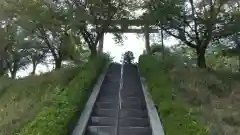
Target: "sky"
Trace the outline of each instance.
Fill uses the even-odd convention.
[[[132,33],[127,33],[123,35],[127,38],[124,41],[123,45],[117,45],[112,38],[113,38],[113,35],[109,33],[104,35],[104,46],[103,50],[104,52],[108,52],[114,57],[114,61],[119,62],[120,62],[122,54],[127,51],[132,51],[136,59],[134,60],[137,61],[138,61],[138,57],[142,54],[145,49],[145,39],[141,37],[139,39],[136,34]],[[171,46],[179,42],[177,42],[177,41],[171,38],[163,41],[166,46]],[[151,40],[150,39],[150,44],[151,44],[155,41]],[[156,42],[158,42],[157,40]]]
[[[141,38],[138,39],[136,35],[137,34],[126,33],[128,34],[124,34],[125,37],[127,37],[124,41],[123,45],[120,45],[116,44],[112,38],[113,38],[113,35],[111,34],[106,34],[104,40],[104,46],[103,51],[105,52],[109,52],[114,59],[115,62],[120,62],[122,54],[127,51],[131,51],[133,52],[135,57],[138,58],[136,57],[140,56],[143,51],[145,47],[144,43],[145,41]]]

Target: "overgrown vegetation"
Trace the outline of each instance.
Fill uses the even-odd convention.
[[[198,121],[204,128],[202,129],[208,129],[208,133],[213,135],[236,134],[240,134],[239,125],[239,108],[238,110],[239,102],[239,85],[240,87],[239,78],[239,73],[233,72],[231,68],[227,67],[223,70],[220,68],[207,70],[198,68],[192,65],[191,59],[181,58],[185,56],[179,54],[178,52],[170,53],[165,53],[167,56],[162,57],[161,55],[147,56],[141,56],[139,64],[147,79],[149,87],[155,102],[158,106],[161,117],[162,116],[164,124],[166,128],[166,133],[168,134],[172,133],[175,125],[171,118],[178,117],[178,115],[182,115],[182,113],[178,112],[178,108],[185,108],[186,112],[193,115],[194,119],[190,120],[189,123]],[[181,131],[188,133],[185,129],[186,121],[182,121],[184,126],[179,129],[177,133],[179,135]],[[200,130],[196,130],[191,132],[196,135]],[[165,109],[168,110],[166,114]],[[177,120],[181,122],[181,119]],[[193,126],[191,129],[195,129]]]
[[[174,85],[169,75],[169,71],[173,68],[168,65],[167,65],[163,62],[158,61],[158,60],[151,56],[146,55],[140,56],[139,63],[140,70],[143,72],[146,78],[148,83],[149,89],[153,97],[154,102],[158,106],[159,110],[158,110],[163,122],[164,129],[167,135],[191,135],[195,134],[204,135],[210,135],[210,133],[207,126],[204,125],[199,119],[196,115],[196,110],[187,104],[178,99],[177,93],[179,93],[174,89],[173,85]]]
[[[211,134],[215,135],[234,134],[240,134],[238,122],[239,112],[238,106],[239,106],[239,73],[232,73],[231,70],[224,70],[226,71],[216,70],[212,71],[204,70],[189,66],[187,67],[179,65],[177,66],[175,65],[173,70],[168,74],[171,76],[172,80],[177,87],[179,93],[177,98],[181,98],[181,100],[190,105],[198,109],[200,114],[198,118],[205,122],[209,126],[211,130]]]
[[[15,80],[7,79],[2,78],[0,86],[1,86],[0,91],[0,135],[11,135],[19,130],[29,121],[35,118],[36,114],[43,108],[41,107],[46,107],[52,104],[52,100],[56,92],[64,88],[71,81],[75,74],[79,72],[79,68],[67,68],[63,69],[49,73],[43,74],[39,76],[31,76],[23,79]]]
[[[164,0],[160,1],[156,0],[151,0],[148,5],[148,13],[145,17],[154,21],[158,27],[162,29],[168,35],[173,37],[179,40],[187,46],[195,50],[197,58],[197,63],[198,67],[205,68],[207,67],[205,57],[206,51],[210,45],[214,42],[218,42],[222,40],[226,40],[234,35],[234,39],[239,40],[239,27],[237,24],[239,21],[239,10],[240,6],[239,1],[225,0],[201,0],[197,1],[191,0],[176,0],[172,1]]]
[[[29,0],[21,0],[17,2],[14,0],[4,0],[0,2],[0,40],[1,44],[0,51],[0,77],[9,73],[11,74],[11,78],[15,78],[18,71],[27,67],[32,66],[32,74],[35,74],[36,69],[39,64],[48,64],[47,59],[51,58],[50,64],[54,64],[56,70],[62,67],[63,62],[73,62],[78,64],[85,60],[89,55],[95,58],[98,53],[102,54],[103,46],[97,46],[99,42],[103,37],[105,31],[109,28],[115,28],[116,26],[110,23],[112,19],[131,18],[130,11],[133,8],[126,8],[136,2],[131,3],[131,1],[125,2],[115,0],[107,1],[92,0],[85,3],[84,1],[68,0],[59,1],[59,0],[50,1],[40,0],[33,1]],[[122,42],[122,34],[116,33],[114,39],[118,42]],[[94,27],[95,31],[91,31]]]
[[[34,120],[24,127],[18,135],[65,135],[70,133],[73,127],[70,127],[71,125],[74,126],[77,119],[77,115],[81,112],[87,100],[90,93],[91,88],[95,82],[102,70],[106,65],[107,59],[101,57],[99,58],[93,59],[86,64],[86,65],[79,69],[77,74],[74,78],[67,86],[63,88],[59,88],[50,95],[54,97],[53,98],[50,105],[42,108],[40,112]]]

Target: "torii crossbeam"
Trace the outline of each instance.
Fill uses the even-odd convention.
[[[104,20],[95,20],[96,24],[102,25],[107,23],[113,25],[120,25],[121,28],[108,28],[104,30],[104,33],[143,33],[145,34],[145,44],[147,51],[150,51],[150,47],[149,34],[152,33],[158,33],[159,31],[159,29],[155,29],[151,28],[148,27],[155,24],[155,22],[151,22],[148,20],[143,20],[139,19],[133,20],[123,19],[121,20],[112,20],[108,21]],[[99,52],[102,52],[103,47],[103,43],[104,35],[103,33],[103,36],[99,42]],[[129,26],[143,26],[143,28],[141,29],[133,28],[129,28]],[[93,32],[99,31],[101,29],[92,29]]]

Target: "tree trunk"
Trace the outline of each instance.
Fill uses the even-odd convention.
[[[148,27],[146,24],[145,29],[145,33],[144,31],[145,37],[145,47],[148,54],[151,54],[150,39],[149,33],[148,29]]]
[[[15,79],[16,77],[16,73],[13,73],[11,76],[12,79]]]
[[[91,56],[92,58],[97,56],[97,52],[96,45],[92,45],[94,46],[91,46],[90,50],[91,52]]]
[[[206,49],[202,48],[198,48],[197,50],[196,48],[197,56],[197,64],[199,68],[206,68],[206,62],[205,55]]]
[[[4,54],[0,53],[0,76],[2,76],[6,74],[7,68],[6,58],[6,54]]]
[[[2,69],[0,69],[0,77],[4,75],[5,73],[6,72]]]
[[[4,61],[0,59],[0,77],[4,75],[5,74],[5,70]]]
[[[35,75],[36,70],[37,66],[37,64],[33,63],[33,71],[32,69],[31,75]]]
[[[58,57],[57,52],[56,53],[53,45],[52,47],[52,45],[49,41],[48,36],[45,31],[43,26],[40,24],[39,30],[42,36],[43,37],[41,37],[48,47],[54,58],[55,62],[55,70],[59,69],[61,68],[62,56],[61,57],[62,53],[61,55],[60,52]]]
[[[161,27],[161,36],[162,50],[162,58],[164,58],[165,52],[164,44],[164,40],[163,37],[164,39],[163,30]]]
[[[61,68],[62,64],[62,59],[58,58],[59,59],[55,59],[55,70],[57,70]]]
[[[17,71],[13,69],[14,70],[10,70],[11,78],[11,79],[15,79],[16,77],[16,75]]]
[[[238,63],[239,65],[238,70],[240,73],[240,56],[238,56]]]
[[[103,52],[104,38],[104,34],[103,37],[99,40],[98,51],[99,54],[102,54]]]

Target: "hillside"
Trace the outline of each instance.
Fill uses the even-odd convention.
[[[71,131],[74,125],[75,120],[78,116],[86,102],[88,98],[89,92],[91,92],[91,88],[106,65],[107,61],[106,57],[100,57],[91,59],[86,63],[78,67],[64,68],[44,74],[37,76],[31,76],[17,80],[13,80],[4,78],[1,78],[1,85],[0,89],[1,93],[0,98],[0,135],[11,135],[15,134],[22,135],[43,135],[47,134],[58,135],[62,134],[64,135]]]
[[[45,107],[51,104],[52,97],[54,92],[60,89],[62,89],[71,81],[78,71],[77,67],[73,68],[68,68],[50,72],[50,73],[43,74],[39,76],[30,76],[22,79],[16,80],[1,78],[0,91],[0,135],[11,135],[18,130],[29,121],[33,119],[43,106]]]
[[[158,107],[160,116],[162,117],[163,123],[165,130],[168,135],[190,135],[194,134],[207,135],[223,135],[227,134],[235,135],[240,134],[239,105],[240,104],[239,99],[240,96],[239,87],[240,86],[238,73],[225,72],[217,70],[215,71],[209,71],[177,63],[177,58],[169,57],[164,59],[157,59],[151,56],[141,56],[139,64],[147,79],[150,91],[156,104]]]

